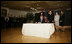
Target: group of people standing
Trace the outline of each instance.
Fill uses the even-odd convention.
[[[49,11],[47,15],[44,14],[43,16],[43,11],[41,12],[40,21],[42,23],[54,23],[57,31],[59,31],[59,27],[58,29],[59,26],[63,27],[64,25],[65,15],[64,16],[64,11],[61,11],[60,14],[57,12],[54,13],[56,14],[52,14],[52,11]],[[65,31],[64,30],[62,27],[61,31]]]

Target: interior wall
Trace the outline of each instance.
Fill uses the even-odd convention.
[[[9,12],[9,16],[12,17],[26,17],[24,16],[28,13],[25,11],[16,10],[12,9],[8,9],[11,10]]]
[[[67,26],[71,26],[71,10],[66,10],[65,13],[65,21],[64,25]]]
[[[12,17],[25,17],[27,13],[30,13],[29,11],[23,11],[19,10],[9,9],[9,16]],[[33,13],[34,16],[36,12],[37,13],[42,12],[40,11],[33,11],[35,12],[31,11],[31,13]]]

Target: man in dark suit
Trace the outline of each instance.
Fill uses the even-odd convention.
[[[62,29],[60,30],[64,31],[64,27],[63,29],[64,25],[65,15],[63,11],[61,11],[60,20],[60,26],[62,26]]]
[[[54,17],[51,10],[50,12],[49,10],[48,17],[48,21],[49,23],[53,23]]]

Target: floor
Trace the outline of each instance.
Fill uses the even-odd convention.
[[[2,29],[1,32],[1,43],[71,43],[71,29],[65,29],[65,32],[55,32],[50,38],[50,39],[43,38],[30,36],[26,36],[22,35],[21,31],[23,30],[19,27],[17,28],[10,28]]]

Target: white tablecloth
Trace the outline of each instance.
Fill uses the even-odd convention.
[[[26,36],[33,36],[46,38],[50,38],[50,37],[54,32],[55,31],[54,24],[52,23],[42,23],[44,24],[37,23],[39,24],[35,23],[37,24],[31,23],[25,23],[27,24],[24,23],[22,27],[22,34]]]

